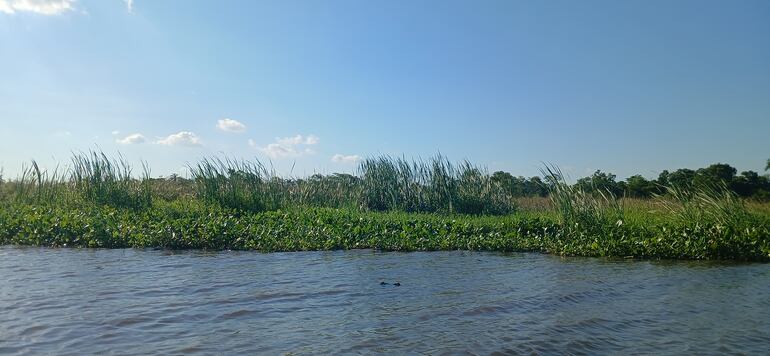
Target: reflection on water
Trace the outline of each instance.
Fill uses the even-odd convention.
[[[169,353],[355,353],[388,352],[450,353],[468,351],[480,353],[615,353],[622,352],[667,354],[738,353],[757,354],[767,352],[770,335],[770,265],[693,262],[664,262],[569,258],[535,254],[501,254],[462,252],[390,253],[351,251],[261,254],[253,252],[171,252],[144,250],[83,250],[4,247],[0,251],[0,354],[51,353],[55,354],[112,353],[126,354]]]

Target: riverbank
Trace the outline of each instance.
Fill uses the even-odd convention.
[[[189,167],[191,178],[152,179],[146,166],[143,177],[136,178],[130,165],[124,159],[111,159],[101,152],[73,154],[72,165],[63,174],[41,170],[34,161],[17,181],[0,181],[0,244],[69,247],[288,251],[365,249],[396,251],[466,250],[538,252],[560,255],[663,259],[710,259],[770,261],[770,209],[768,203],[753,203],[736,195],[723,180],[713,184],[676,184],[656,187],[659,194],[647,199],[626,199],[609,190],[568,183],[557,166],[546,166],[537,180],[548,197],[522,197],[506,187],[502,180],[467,162],[454,165],[440,155],[428,161],[409,161],[387,157],[369,158],[360,164],[360,177],[347,174],[317,175],[304,179],[279,177],[259,162],[209,158]]]
[[[716,222],[684,222],[658,214],[642,212],[626,213],[626,219],[585,226],[562,223],[556,214],[545,212],[522,212],[501,216],[478,216],[375,212],[364,212],[346,209],[304,208],[253,213],[228,209],[194,200],[180,200],[171,202],[157,202],[150,208],[136,210],[84,203],[71,205],[12,203],[5,203],[0,212],[0,244],[64,247],[202,249],[221,250],[296,251],[316,250],[371,249],[395,251],[467,250],[490,251],[525,251],[574,256],[602,256],[662,259],[722,259],[756,261],[770,261],[770,217],[753,213],[743,225],[727,225]]]

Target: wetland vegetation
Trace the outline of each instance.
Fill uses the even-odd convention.
[[[649,181],[639,175],[617,183],[614,175],[600,171],[571,185],[557,166],[544,167],[541,177],[523,178],[503,172],[491,173],[469,162],[453,163],[441,156],[423,160],[383,157],[368,158],[360,164],[357,174],[314,175],[304,178],[283,178],[261,162],[211,157],[189,165],[189,177],[152,178],[146,166],[139,175],[122,157],[112,158],[100,152],[74,153],[68,168],[45,172],[34,162],[16,179],[0,181],[0,244],[81,247],[148,247],[182,249],[243,249],[269,251],[329,250],[366,248],[401,251],[438,250],[535,251],[563,255],[646,258],[770,260],[770,181],[756,172],[744,172],[739,176],[730,165],[720,164],[697,170],[664,171],[657,180]]]

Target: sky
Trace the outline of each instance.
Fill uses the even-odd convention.
[[[537,175],[544,162],[558,165],[575,179],[601,169],[624,178],[637,173],[653,179],[662,169],[697,168],[718,162],[729,163],[739,170],[763,171],[770,154],[770,0],[492,1],[387,1],[35,0],[0,0],[0,163],[6,177],[13,177],[33,158],[49,169],[66,167],[72,152],[97,149],[133,162],[147,161],[154,176],[185,173],[187,164],[212,155],[262,160],[284,175],[301,176],[317,173],[354,172],[359,159],[380,155],[427,157],[440,153],[454,161],[469,160],[492,171],[502,170],[525,176]]]

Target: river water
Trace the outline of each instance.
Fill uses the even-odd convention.
[[[365,250],[355,251],[280,253],[60,249],[1,247],[0,252],[0,354],[218,354],[222,353],[297,354],[359,353],[488,354],[492,353],[583,354],[613,353],[634,354],[764,354],[770,350],[770,264],[734,264],[707,262],[673,262],[567,258],[538,254],[509,254],[462,252],[385,253]]]

